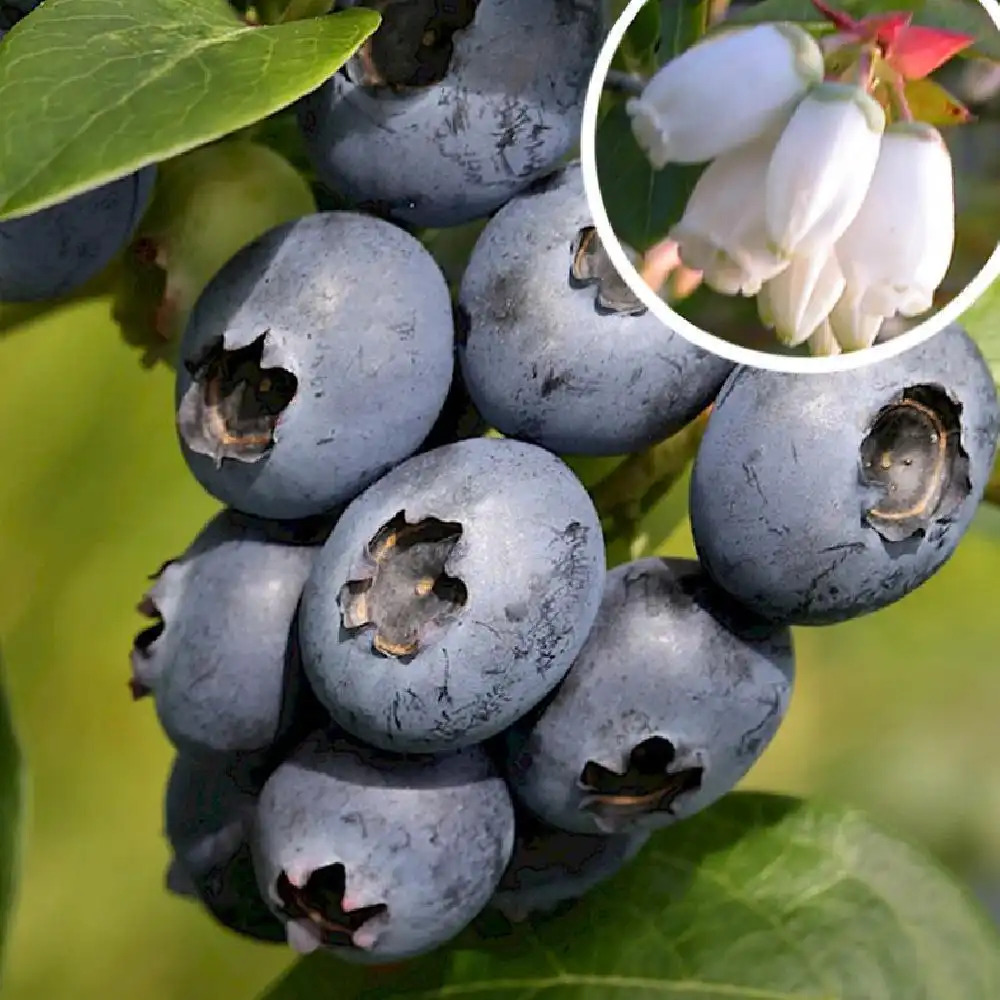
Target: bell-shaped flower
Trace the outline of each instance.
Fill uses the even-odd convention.
[[[758,309],[765,325],[773,328],[779,341],[786,346],[795,347],[807,341],[836,305],[845,288],[845,279],[833,251],[829,249],[809,255],[804,254],[793,257],[788,267],[764,285],[758,297]]]
[[[879,159],[867,196],[854,221],[837,244],[837,254],[859,315],[900,316],[916,317],[932,308],[935,292],[943,280],[951,262],[955,241],[954,173],[950,154],[939,132],[930,125],[914,122],[891,125],[883,139]]]
[[[798,106],[777,143],[768,172],[764,193],[768,233],[776,253],[787,255],[811,252],[830,247],[844,234],[865,200],[876,166],[885,125],[885,112],[876,100],[859,87],[836,83],[825,83],[813,88]]]
[[[807,340],[810,354],[815,357],[833,357],[842,353],[842,348],[835,336],[829,318],[826,318]]]
[[[865,312],[861,306],[860,298],[855,288],[848,283],[841,297],[830,314],[829,321],[831,332],[844,351],[853,351],[867,349],[874,344],[881,330],[885,318],[883,314]]]
[[[759,292],[764,282],[778,274],[788,266],[788,261],[774,254],[769,248],[761,193],[776,140],[772,133],[715,159],[701,175],[687,203],[682,219],[670,231],[670,238],[677,242],[681,259],[686,267],[702,272],[705,284],[720,294],[753,296]]]
[[[726,30],[697,44],[663,66],[651,79],[640,96],[629,100],[626,106],[636,141],[656,170],[671,162],[690,164],[706,162],[783,124],[810,87],[824,78],[824,62],[819,44],[802,28],[786,22]]]

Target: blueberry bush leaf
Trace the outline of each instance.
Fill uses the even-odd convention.
[[[246,25],[224,0],[49,0],[5,37],[0,56],[0,219],[28,214],[248,126],[288,106],[332,76],[380,24],[377,12],[352,8],[333,15],[264,27]]]
[[[23,804],[23,786],[21,753],[14,729],[10,708],[3,683],[3,674],[0,668],[0,983],[2,983],[2,967],[8,935],[7,930],[10,922],[18,885],[18,874],[20,866],[21,816]]]
[[[834,6],[856,17],[865,17],[884,11],[912,11],[914,23],[973,35],[977,40],[974,46],[959,55],[966,57],[975,56],[1000,60],[1000,34],[989,15],[978,0],[839,0]],[[799,22],[811,28],[826,31],[831,30],[830,25],[817,16],[817,10],[811,0],[763,0],[753,6],[734,11],[729,18],[732,22],[753,23],[782,20]]]
[[[1000,994],[1000,941],[984,912],[936,866],[908,846],[874,828],[862,814],[765,794],[737,793],[685,823],[655,836],[631,866],[570,911],[515,926],[485,918],[450,949],[397,967],[375,971],[349,966],[328,956],[314,955],[296,965],[261,1000],[303,1000],[331,994],[405,1000],[474,997],[480,1000],[533,996],[564,1000],[619,997],[669,1000],[938,1000],[945,997],[991,1000]]]

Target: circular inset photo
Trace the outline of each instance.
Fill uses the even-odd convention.
[[[597,236],[626,287],[660,320],[701,347],[739,363],[799,372],[855,368],[914,346],[956,320],[1000,274],[1000,6],[996,0],[945,0],[914,14],[912,2],[898,0],[899,9],[871,0],[726,0],[613,0],[614,26],[597,61],[584,112],[580,162]]]

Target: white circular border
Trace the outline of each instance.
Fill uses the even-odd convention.
[[[737,346],[698,327],[677,313],[646,284],[621,246],[608,217],[600,190],[596,161],[596,131],[600,100],[611,64],[629,26],[649,0],[632,0],[612,28],[596,61],[584,104],[580,142],[581,167],[586,195],[594,224],[612,262],[630,289],[657,318],[700,348],[740,364],[790,373],[821,373],[850,370],[894,356],[925,341],[959,318],[1000,275],[1000,241],[988,261],[962,292],[927,321],[885,343],[858,351],[827,358],[788,357]],[[996,0],[979,1],[1000,32],[1000,2]]]

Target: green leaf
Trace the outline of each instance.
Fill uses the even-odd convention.
[[[655,68],[657,51],[660,43],[661,31],[661,9],[657,2],[647,2],[630,24],[623,40],[620,51],[627,69],[634,72],[648,72]]]
[[[789,21],[810,24],[818,28],[827,24],[819,13],[811,0],[762,0],[752,6],[731,11],[727,19],[731,23],[739,23],[752,24],[764,22]],[[835,4],[840,8],[846,9],[850,4]]]
[[[657,48],[660,64],[665,63],[688,48],[702,37],[708,31],[710,11],[710,0],[660,0],[660,42]]]
[[[22,760],[3,681],[2,671],[0,671],[0,983],[2,983],[2,968],[9,927],[18,887],[21,852],[21,817],[24,801]]]
[[[266,24],[275,24],[324,15],[330,12],[333,6],[333,0],[260,0],[254,6],[261,21]]]
[[[452,948],[396,968],[372,972],[318,954],[304,960],[264,995],[265,1000],[312,1000],[316,997],[507,1000],[530,997],[557,1000],[870,1000],[994,1000],[1000,993],[1000,941],[989,921],[967,894],[917,851],[873,828],[861,814],[764,794],[736,794],[702,814],[654,837],[632,865],[566,914],[512,928],[500,920],[485,920]]]
[[[619,239],[638,251],[643,252],[663,238],[670,227],[679,220],[703,167],[670,164],[663,170],[655,171],[636,143],[624,104],[620,102],[611,107],[599,126],[595,140],[596,162],[602,198],[610,221]]]
[[[1000,279],[994,281],[976,301],[959,319],[976,342],[990,366],[996,383],[1000,390]]]
[[[48,0],[4,39],[0,55],[0,219],[24,215],[219,138],[289,106],[333,75],[381,22],[377,12],[352,8],[330,16],[265,27],[249,27],[238,19],[227,0]]]

